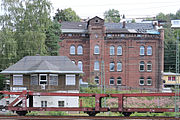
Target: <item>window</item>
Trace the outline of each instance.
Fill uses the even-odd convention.
[[[66,85],[75,85],[75,75],[73,74],[67,74],[66,77]]]
[[[47,107],[47,101],[41,101],[41,107]]]
[[[94,50],[94,54],[99,54],[100,53],[99,48],[99,46],[97,45],[95,45]]]
[[[114,62],[111,62],[110,65],[110,71],[114,71],[115,67],[115,66]]]
[[[114,55],[115,53],[114,49],[116,48],[114,46],[110,46],[110,55]]]
[[[152,71],[152,63],[149,61],[147,64],[147,70],[148,72]]]
[[[13,85],[23,85],[23,75],[13,75]]]
[[[75,64],[75,61],[73,61],[71,62]]]
[[[119,46],[117,48],[117,55],[122,55],[122,48],[123,47]]]
[[[82,55],[83,53],[83,48],[80,44],[77,49],[77,53],[78,55]]]
[[[31,74],[31,85],[38,85],[38,75],[37,74],[33,74],[32,76]]]
[[[99,77],[97,75],[94,79],[95,82],[98,86],[99,84]]]
[[[117,85],[121,85],[122,84],[122,80],[121,77],[118,77],[117,80]]]
[[[94,64],[94,70],[98,70],[99,72],[99,61],[95,61]]]
[[[144,55],[144,46],[140,46],[140,55]]]
[[[145,67],[145,65],[144,61],[141,61],[140,64],[139,69],[140,71],[144,71],[145,69],[144,65]]]
[[[58,74],[49,74],[49,85],[56,85],[57,87],[58,83]]]
[[[58,101],[58,106],[60,107],[64,107],[65,103],[64,105],[64,101]]]
[[[114,78],[112,77],[111,76],[109,84],[112,85],[114,85]]]
[[[82,61],[78,61],[78,67],[82,72],[83,70],[83,66]]]
[[[141,77],[139,80],[139,85],[144,85],[144,77]]]
[[[176,77],[174,76],[169,76],[168,79],[168,81],[176,81]]]
[[[149,77],[147,79],[147,85],[152,85],[152,79],[153,78]]]
[[[40,74],[39,77],[39,82],[40,86],[41,84],[45,84],[46,86],[47,82],[47,74]]]
[[[152,48],[153,47],[149,46],[147,48],[147,55],[152,55]]]
[[[73,44],[70,48],[70,54],[73,55],[75,54],[75,46]]]
[[[119,62],[117,64],[117,71],[122,71],[122,64],[123,63]]]

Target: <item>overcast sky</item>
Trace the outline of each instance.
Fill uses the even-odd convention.
[[[106,10],[113,9],[119,10],[120,14],[125,14],[126,18],[146,17],[152,17],[156,15],[161,12],[166,13],[164,14],[171,13],[176,13],[176,11],[180,9],[180,0],[50,0],[53,5],[54,9],[52,14],[54,17],[54,14],[58,8],[61,9],[69,8],[69,7],[73,9],[81,18],[85,18],[89,17],[91,18],[95,16],[98,16],[103,18],[103,14]]]

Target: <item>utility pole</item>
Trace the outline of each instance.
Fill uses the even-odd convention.
[[[175,94],[175,116],[179,118],[179,103],[178,105],[179,101],[179,35],[177,31],[177,33],[176,48],[176,79]]]

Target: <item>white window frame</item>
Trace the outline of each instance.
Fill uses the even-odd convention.
[[[41,107],[47,107],[47,101],[41,101]]]
[[[99,71],[99,61],[95,61],[94,64],[94,69],[95,71]]]
[[[122,55],[122,46],[118,46],[117,49],[117,55]]]
[[[145,84],[144,77],[141,77],[139,80],[139,85],[143,86]],[[143,80],[143,84],[141,84],[141,80]]]
[[[83,65],[82,61],[78,61],[78,67],[82,72],[83,70]]]
[[[95,45],[94,48],[94,54],[100,54],[99,45]]]
[[[140,46],[140,55],[145,55],[145,47],[144,46]]]
[[[59,101],[58,102],[58,107],[65,107],[65,101],[63,100]],[[60,106],[60,102],[63,102],[63,106]]]
[[[13,85],[23,85],[23,75],[13,75]],[[15,77],[21,77],[21,79],[15,80]]]
[[[49,86],[50,85],[58,86],[58,78],[59,80],[58,75],[59,74],[49,74]],[[57,77],[57,84],[50,84],[51,79],[50,78],[52,76],[53,76]]]
[[[147,55],[152,55],[152,46],[148,46],[147,49]]]
[[[115,47],[114,46],[110,46],[110,55],[115,55]]]
[[[149,61],[147,64],[147,70],[149,72],[153,71],[152,70],[152,62]],[[148,67],[149,68],[148,66],[150,66],[151,69],[149,71]]]
[[[38,76],[38,74],[31,74],[31,85],[38,85],[39,81]],[[32,77],[35,76],[37,77],[37,84],[32,84]]]
[[[77,49],[77,53],[78,55],[82,55],[83,53],[83,46],[81,45],[79,45]]]
[[[48,83],[48,82],[47,78],[48,80],[47,75],[47,74],[39,74],[39,81],[39,85],[43,85],[44,84],[40,84],[41,81],[44,81],[45,82],[46,81],[46,83],[45,85],[49,84]],[[46,80],[45,80],[41,80],[41,76],[46,76]]]
[[[117,79],[117,85],[122,85],[122,79],[123,78],[119,77]],[[118,84],[119,79],[121,82],[121,84]]]
[[[117,62],[117,71],[122,71],[122,63],[121,62]],[[119,68],[120,65],[120,70]]]
[[[71,55],[75,55],[75,47],[76,46],[72,45],[70,47],[70,53]]]
[[[94,79],[95,84],[98,85],[99,85],[99,78],[97,75]],[[96,82],[97,80],[98,82],[98,83]]]
[[[73,63],[75,64],[75,61],[73,59],[72,62]]]
[[[109,85],[114,85],[115,84],[115,80],[112,76],[109,80]],[[111,84],[111,82],[113,79],[113,84]]]
[[[115,71],[115,63],[114,62],[110,62],[110,71],[114,71]],[[111,70],[111,66],[114,66],[114,69],[112,70]]]
[[[147,85],[150,85],[148,86],[152,85],[152,79],[153,78],[149,77],[147,79]],[[151,84],[148,84],[148,81],[151,81]]]
[[[76,85],[76,78],[75,74],[66,74],[66,85]],[[68,80],[68,77],[73,77],[75,78],[71,81]]]
[[[140,61],[139,66],[139,71],[141,72],[145,71],[145,62],[143,61]],[[142,64],[144,69],[142,70],[141,71],[141,66]],[[143,64],[141,63],[143,62]]]

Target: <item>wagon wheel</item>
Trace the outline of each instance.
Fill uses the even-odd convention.
[[[16,113],[20,116],[24,116],[29,112],[25,111],[16,111]]]
[[[123,112],[122,114],[127,117],[128,117],[133,113],[131,112]]]

